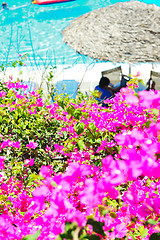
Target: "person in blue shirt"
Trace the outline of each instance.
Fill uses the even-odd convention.
[[[101,102],[106,99],[109,98],[111,98],[115,95],[113,94],[119,91],[121,87],[114,88],[112,84],[110,82],[109,78],[105,77],[101,77],[100,81],[99,82],[99,86],[98,84],[95,88],[96,91],[98,91],[98,95],[97,99],[100,103]]]

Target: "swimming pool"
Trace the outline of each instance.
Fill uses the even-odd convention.
[[[8,0],[7,3],[10,8],[16,8],[13,10],[0,12],[0,50],[1,56],[0,61],[0,65],[17,60],[19,54],[28,54],[29,64],[34,65],[38,65],[40,64],[47,65],[51,63],[52,65],[67,64],[73,65],[76,62],[82,63],[88,62],[93,60],[87,57],[80,55],[63,43],[61,32],[70,22],[73,19],[90,11],[116,3],[116,0],[78,0],[57,4],[39,6],[31,4],[29,0]],[[160,6],[160,1],[156,0],[143,0],[141,1],[149,4],[153,3]],[[23,5],[26,5],[21,8],[15,9]]]

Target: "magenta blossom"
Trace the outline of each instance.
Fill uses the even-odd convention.
[[[0,92],[0,98],[6,96],[6,91],[5,93],[2,89]]]
[[[1,170],[5,168],[4,163],[6,157],[4,156],[0,156],[0,170]]]
[[[30,140],[29,144],[26,145],[26,147],[28,147],[30,149],[35,149],[38,145],[38,143],[31,141]]]
[[[17,142],[13,142],[12,141],[11,146],[15,148],[20,149],[20,142],[18,140]]]
[[[25,165],[23,166],[27,167],[29,164],[29,166],[33,166],[34,164],[34,159],[32,158],[33,159],[28,160],[30,159],[27,159],[23,162],[25,162]]]

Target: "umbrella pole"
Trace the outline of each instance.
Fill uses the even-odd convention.
[[[129,64],[129,76],[131,76],[131,64]]]

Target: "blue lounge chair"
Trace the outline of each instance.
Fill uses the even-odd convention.
[[[68,94],[70,98],[74,98],[75,99],[76,97],[79,84],[77,81],[73,80],[61,80],[63,81],[59,81],[57,82],[55,87],[57,91],[58,95],[63,93],[64,95]]]

